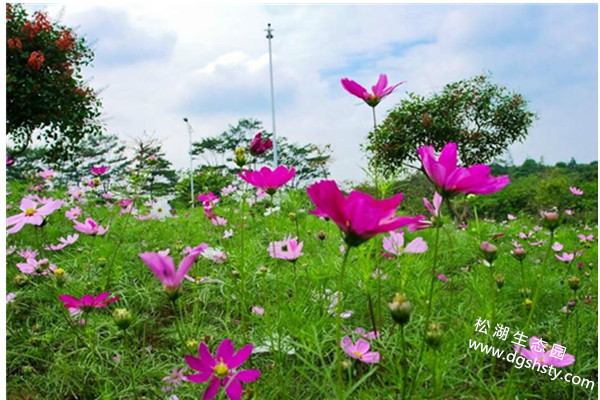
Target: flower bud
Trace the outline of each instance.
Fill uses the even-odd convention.
[[[343,370],[348,371],[350,371],[352,367],[352,362],[349,360],[346,359],[342,361],[342,366]]]
[[[266,266],[262,266],[259,268],[259,272],[262,274],[266,274],[268,272],[268,268]]]
[[[235,156],[234,161],[237,166],[241,168],[246,164],[246,157],[245,152],[246,152],[245,148],[241,147],[239,147],[235,149]]]
[[[526,298],[524,302],[526,307],[528,308],[532,308],[531,307],[533,303],[533,302],[530,298]]]
[[[53,271],[53,273],[56,279],[57,284],[61,286],[66,282],[67,275],[64,269],[62,268],[57,268],[57,269]]]
[[[197,353],[199,345],[199,344],[198,340],[194,339],[188,339],[186,342],[186,347],[189,352],[193,353]]]
[[[426,341],[429,346],[435,349],[439,348],[441,344],[442,334],[441,325],[433,323],[431,323],[428,328],[426,334]]]
[[[549,212],[545,211],[541,211],[542,221],[542,226],[543,226],[551,231],[553,231],[558,227],[560,220],[559,222],[560,217],[559,213],[554,211]]]
[[[498,289],[501,289],[503,287],[504,283],[504,276],[502,275],[496,275],[495,279]]]
[[[580,279],[574,276],[570,278],[569,277],[568,282],[569,286],[573,291],[577,291],[579,289],[580,285]]]
[[[232,270],[231,272],[232,276],[236,277],[234,278],[239,278],[240,274],[241,273],[237,270]]]
[[[575,307],[577,303],[576,300],[570,300],[567,304],[569,308],[573,308]]]
[[[466,197],[466,199],[470,204],[475,205],[477,203],[478,197],[477,195],[473,194],[468,194]]]
[[[325,232],[321,231],[317,233],[317,238],[322,241],[324,241],[326,239],[327,235],[326,236]]]
[[[116,308],[113,312],[113,317],[115,321],[116,324],[120,329],[125,330],[130,326],[132,319],[131,314],[127,309],[123,308]]]
[[[29,279],[27,275],[22,274],[18,274],[14,276],[13,281],[17,286],[21,287],[28,283]]]
[[[521,247],[516,247],[515,249],[511,251],[511,253],[513,256],[513,257],[519,261],[521,261],[525,259],[526,253],[525,249]]]
[[[291,211],[288,215],[288,216],[291,221],[295,221],[297,218],[297,217],[296,213],[292,212]]]
[[[524,287],[519,290],[519,291],[521,295],[527,298],[531,293],[531,290],[529,288],[525,287]]]
[[[565,314],[566,315],[570,314],[573,312],[567,307],[569,306],[563,306],[561,309],[561,313]]]
[[[497,252],[498,250],[496,246],[486,241],[485,241],[481,243],[480,247],[480,251],[482,252],[484,259],[490,263],[494,263],[493,262],[497,257]]]
[[[397,324],[403,325],[409,322],[413,307],[411,303],[407,298],[405,294],[396,293],[391,303],[388,304],[392,318]]]
[[[99,267],[105,267],[106,265],[106,260],[107,262],[106,258],[102,257],[98,258],[97,262]]]

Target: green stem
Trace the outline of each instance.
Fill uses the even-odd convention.
[[[186,341],[181,331],[179,314],[178,310],[179,308],[177,305],[177,301],[176,299],[172,299],[171,301],[173,309],[175,321],[175,326],[179,339],[182,344],[184,349],[186,349]]]
[[[373,125],[375,141],[374,164],[374,173],[375,195],[375,199],[379,198],[378,174],[379,154],[379,140],[378,136],[377,123],[375,107],[372,107],[373,119]]]
[[[350,252],[351,247],[347,246],[346,250],[345,250],[341,266],[340,274],[338,278],[337,289],[336,326],[336,343],[335,341],[337,371],[338,399],[344,399],[343,369],[342,364],[341,343],[342,319],[341,315],[343,308],[342,309],[343,297],[342,292],[345,273],[348,256]]]
[[[401,344],[401,358],[400,367],[402,378],[401,400],[405,400],[407,381],[406,383],[406,379],[408,371],[404,368],[405,364],[406,350],[405,333],[404,328],[404,324],[400,324]]]

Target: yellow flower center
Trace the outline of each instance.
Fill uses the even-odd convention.
[[[226,364],[221,361],[214,367],[213,371],[215,375],[216,376],[221,379],[227,377],[229,373],[229,369]]]
[[[34,215],[36,211],[34,210],[36,209],[29,208],[25,210],[25,216],[29,216]]]
[[[361,352],[353,351],[353,353],[357,358],[362,359],[363,355]]]
[[[347,225],[345,226],[349,228],[350,226],[350,222],[351,221],[347,220],[345,225]]]

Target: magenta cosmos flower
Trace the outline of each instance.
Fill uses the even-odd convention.
[[[401,82],[391,86],[388,86],[387,74],[380,74],[377,84],[372,87],[372,93],[370,93],[362,86],[356,82],[347,78],[342,78],[341,83],[345,90],[351,94],[361,99],[371,107],[376,107],[382,99],[390,94],[400,85],[405,82]]]
[[[537,361],[541,365],[545,365],[557,367],[565,367],[575,363],[575,358],[573,355],[559,352],[555,352],[552,350],[546,352],[544,344],[538,337],[532,336],[529,342],[529,350],[517,345],[514,346],[514,350],[524,357],[533,362]],[[565,349],[561,345],[560,348]]]
[[[344,351],[351,357],[365,363],[369,363],[371,364],[378,363],[380,359],[380,355],[379,352],[370,352],[370,343],[362,338],[358,339],[356,343],[352,343],[352,341],[350,337],[347,336],[342,339],[341,346]]]
[[[267,167],[263,167],[257,171],[244,170],[244,171],[238,174],[239,177],[253,186],[257,188],[262,189],[271,195],[275,193],[276,190],[294,178],[296,172],[294,167],[288,168],[280,164],[274,171]]]
[[[58,296],[58,299],[62,301],[64,307],[72,309],[76,309],[82,311],[82,312],[89,311],[95,308],[102,308],[115,301],[119,300],[119,295],[109,299],[107,298],[112,294],[109,292],[103,292],[97,296],[93,296],[89,294],[84,295],[80,300],[76,298],[67,294]]]
[[[84,224],[78,221],[74,221],[74,229],[80,232],[85,233],[91,235],[103,235],[109,230],[110,226],[108,226],[105,228],[101,226],[91,218],[87,218]]]
[[[457,167],[457,144],[449,142],[443,148],[437,160],[433,146],[423,146],[417,150],[421,160],[423,168],[426,174],[436,187],[439,192],[444,196],[460,193],[473,194],[489,194],[494,193],[500,190],[510,183],[508,175],[497,177],[490,176],[490,166],[479,164],[468,167]]]
[[[182,259],[176,270],[173,259],[164,253],[145,252],[138,255],[142,260],[158,278],[163,283],[165,292],[169,294],[175,294],[180,288],[187,273],[193,265],[199,255],[208,248],[207,244],[203,243],[192,249],[187,256]]]
[[[7,234],[12,234],[21,230],[26,224],[30,224],[38,226],[42,225],[45,217],[51,214],[62,206],[63,201],[59,200],[52,200],[43,205],[39,208],[37,208],[40,204],[28,198],[24,198],[21,200],[20,209],[24,212],[7,218],[6,223],[6,227],[13,227],[7,231]]]
[[[311,213],[315,215],[333,220],[345,234],[345,241],[350,246],[357,246],[374,236],[381,233],[392,231],[404,226],[414,224],[424,218],[423,216],[412,217],[395,215],[396,210],[403,198],[403,194],[398,194],[391,198],[379,200],[375,200],[372,196],[358,191],[352,191],[346,198],[338,187],[335,181],[329,180],[322,180],[307,187],[307,194],[316,207]]]
[[[209,400],[214,398],[222,385],[225,389],[225,393],[230,400],[239,400],[242,396],[243,391],[242,382],[252,382],[259,378],[262,373],[258,370],[236,370],[250,357],[253,348],[252,344],[247,345],[235,352],[234,344],[231,339],[226,339],[219,345],[214,358],[211,354],[208,348],[204,342],[199,345],[198,353],[198,357],[186,355],[185,360],[189,367],[200,373],[187,375],[187,380],[194,383],[202,383],[211,380],[203,396],[203,400]]]
[[[100,176],[108,172],[109,171],[109,167],[107,166],[94,166],[90,168],[90,172],[94,175],[96,176]]]
[[[254,156],[259,156],[265,153],[273,147],[273,143],[270,139],[262,140],[262,132],[258,132],[251,141],[250,146],[250,153]]]

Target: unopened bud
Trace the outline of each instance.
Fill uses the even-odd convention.
[[[268,268],[266,266],[262,266],[259,268],[259,272],[262,274],[266,274],[268,272]]]
[[[235,149],[235,157],[234,161],[237,166],[241,168],[242,167],[246,164],[246,161],[245,148],[241,147],[239,147]]]
[[[188,339],[186,342],[186,347],[188,351],[192,353],[196,353],[198,350],[199,344],[198,340],[194,339]]]
[[[502,275],[496,275],[495,280],[496,280],[496,284],[499,290],[500,289],[503,287],[504,283],[504,276]]]
[[[524,302],[526,307],[529,308],[533,305],[533,301],[529,298],[526,298]]]
[[[559,213],[554,211],[549,212],[545,211],[541,211],[542,220],[542,224],[543,226],[551,231],[553,231],[558,227],[560,220],[559,222],[560,217]]]
[[[64,269],[62,268],[58,268],[54,270],[53,273],[56,279],[57,284],[62,286],[66,281],[67,275]]]
[[[107,261],[106,258],[102,257],[101,257],[99,258],[98,258],[97,262],[99,267],[103,267],[105,266]]]
[[[16,285],[20,287],[23,286],[28,283],[29,279],[27,275],[22,274],[18,274],[14,276],[13,281],[15,284]]]
[[[485,241],[481,243],[480,247],[480,251],[482,252],[484,259],[490,263],[494,263],[493,262],[497,257],[497,252],[498,250],[496,246],[488,242]]]
[[[429,326],[426,333],[426,341],[429,346],[436,349],[440,346],[442,337],[442,333],[441,326],[438,324],[431,323]]]
[[[573,291],[577,291],[579,289],[581,280],[577,277],[574,276],[570,278],[569,277],[568,282],[569,286]]]
[[[239,278],[240,274],[241,273],[237,270],[232,270],[231,272],[232,276],[237,277],[235,278]]]
[[[403,325],[409,322],[413,307],[411,303],[407,298],[405,294],[401,294],[397,293],[394,297],[391,303],[388,304],[392,318],[397,324]]]
[[[131,314],[127,309],[123,308],[116,308],[113,312],[113,317],[115,321],[116,324],[120,329],[125,330],[130,326],[132,319]]]
[[[352,362],[349,360],[346,359],[342,361],[342,366],[343,370],[347,371],[351,370],[352,366]]]
[[[326,236],[325,232],[321,231],[319,233],[318,231],[317,237],[319,240],[324,241],[326,239],[327,235]]]
[[[466,197],[467,201],[471,204],[476,204],[478,199],[478,196],[474,194],[468,194]]]
[[[296,213],[292,212],[291,211],[288,215],[288,216],[291,221],[295,221],[297,218],[297,217]]]
[[[513,257],[519,261],[521,261],[525,259],[526,253],[525,249],[521,247],[516,247],[515,249],[511,251],[511,253],[513,256]]]

